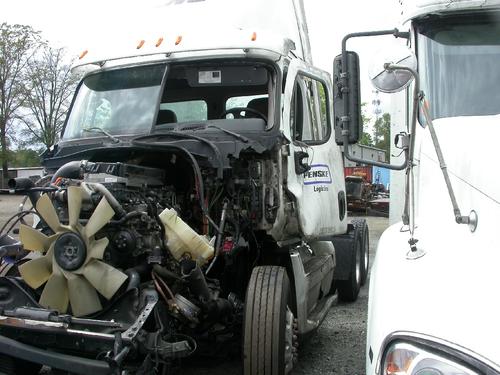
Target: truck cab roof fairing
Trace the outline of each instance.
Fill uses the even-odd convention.
[[[100,32],[97,39],[89,36],[88,44],[82,47],[81,58],[76,62],[76,66],[125,57],[214,49],[242,48],[246,49],[257,48],[270,50],[286,55],[292,44],[296,56],[310,63],[312,62],[304,8],[301,0],[276,0],[269,2],[262,0],[249,1],[245,0],[172,0],[158,6],[135,10],[127,18],[115,21]]]

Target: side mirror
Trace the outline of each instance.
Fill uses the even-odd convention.
[[[412,51],[405,47],[400,48],[392,48],[390,52],[391,56],[384,56],[382,61],[373,61],[369,71],[369,77],[373,85],[380,91],[386,93],[395,93],[401,91],[410,85],[414,77],[408,70],[396,69],[387,69],[388,66],[393,65],[409,68],[416,72],[417,66],[417,61],[416,57]]]
[[[361,102],[360,89],[360,79],[359,58],[356,52],[347,51],[346,58],[346,66],[343,66],[342,58],[342,54],[337,56],[334,60],[333,79],[333,95],[334,117],[335,140],[338,145],[344,145],[344,140],[343,130],[349,131],[348,140],[348,144],[354,144],[358,142],[362,134]]]

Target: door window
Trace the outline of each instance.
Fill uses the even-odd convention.
[[[330,135],[330,127],[328,114],[329,112],[329,106],[326,88],[322,82],[303,75],[298,75],[292,100],[291,121],[293,140],[312,144],[325,142]]]

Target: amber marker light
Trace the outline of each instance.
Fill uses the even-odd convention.
[[[257,37],[257,33],[255,32],[252,33],[251,41],[256,41]]]
[[[80,60],[86,56],[88,54],[88,50],[84,50],[79,56],[79,58]]]
[[[182,36],[178,35],[180,36],[177,36],[175,43],[175,45],[179,45],[182,41]]]
[[[164,39],[162,38],[164,37],[160,37],[157,41],[155,45],[157,47],[159,47],[162,43]]]
[[[145,43],[145,40],[141,40],[138,44],[136,48],[138,49],[142,48]]]

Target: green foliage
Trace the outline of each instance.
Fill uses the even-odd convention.
[[[359,144],[369,146],[373,146],[373,141],[371,136],[372,135],[366,132],[364,130],[360,139]]]
[[[31,149],[18,149],[14,151],[10,151],[10,163],[9,163],[11,167],[34,167],[41,166],[40,151],[35,150]]]
[[[368,125],[371,120],[372,119],[368,117],[366,113],[366,109],[365,107],[367,103],[365,102],[360,105],[362,106],[361,107],[362,115],[361,115],[363,127],[363,132],[359,142],[362,145],[370,146],[374,146],[373,141],[371,134],[367,132]]]
[[[373,135],[374,147],[385,150],[386,156],[386,160],[390,160],[390,131],[391,117],[389,113],[385,113],[376,120],[373,126]]]

